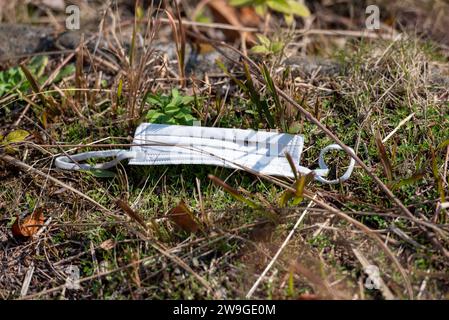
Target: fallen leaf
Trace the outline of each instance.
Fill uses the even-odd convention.
[[[228,4],[226,0],[212,0],[207,3],[212,12],[215,21],[221,23],[227,23],[239,29],[244,27],[241,22],[237,9]],[[241,32],[236,30],[223,30],[226,36],[229,40],[233,41],[239,38],[239,37],[244,38],[252,42],[256,42],[254,36],[245,32]]]
[[[6,145],[8,144],[21,142],[25,140],[25,139],[29,134],[30,133],[25,130],[18,129],[11,132],[3,139],[2,144]]]
[[[260,17],[258,16],[253,7],[243,7],[239,8],[240,19],[241,23],[245,26],[252,27],[257,27],[260,25],[261,21]]]
[[[199,227],[198,223],[194,220],[193,214],[182,200],[179,204],[168,213],[168,217],[177,225],[183,230],[189,232],[194,233],[198,231]]]
[[[320,300],[320,297],[318,295],[314,294],[304,293],[305,294],[301,294],[296,298],[299,300]]]
[[[31,215],[22,220],[18,218],[12,226],[12,232],[13,236],[18,237],[22,237],[27,238],[32,236],[43,226],[44,222],[43,209],[36,209]]]
[[[101,248],[107,251],[110,250],[115,247],[116,244],[114,240],[113,239],[109,239],[107,240],[106,240],[100,244],[100,248]]]

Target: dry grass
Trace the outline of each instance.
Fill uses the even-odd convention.
[[[447,258],[449,228],[447,212],[440,204],[447,201],[449,149],[446,145],[449,125],[446,50],[413,34],[394,40],[325,36],[321,34],[277,33],[285,46],[282,55],[266,57],[250,56],[253,61],[267,63],[264,77],[250,64],[242,65],[237,53],[226,47],[214,51],[195,37],[186,23],[180,23],[176,8],[152,8],[139,23],[122,11],[123,7],[110,6],[100,15],[95,30],[102,36],[86,34],[70,53],[51,56],[42,67],[42,78],[37,77],[29,61],[24,61],[25,81],[34,82],[34,94],[29,86],[2,96],[0,133],[5,134],[19,127],[33,133],[8,156],[0,150],[0,297],[4,299],[30,298],[111,299],[244,298],[271,260],[272,265],[253,293],[252,298],[293,299],[448,299]],[[305,188],[303,201],[298,205],[279,203],[284,191],[291,189],[291,181],[255,176],[248,172],[201,166],[144,167],[121,165],[107,173],[65,172],[55,169],[52,162],[56,155],[129,144],[135,128],[155,106],[147,101],[148,94],[168,96],[175,86],[183,96],[195,97],[189,105],[193,116],[207,126],[268,129],[272,123],[277,129],[305,135],[307,147],[301,160],[303,166],[314,167],[319,150],[333,140],[297,110],[302,108],[348,146],[353,147],[368,171],[359,165],[349,181],[332,187],[310,182]],[[17,216],[25,216],[42,207],[47,223],[31,240],[19,240],[12,237],[10,229]],[[345,4],[323,5],[315,4],[321,10],[313,27],[330,28],[341,23],[351,29],[360,23],[345,16]],[[201,227],[195,235],[179,229],[166,214],[182,200],[191,210]],[[324,56],[330,60],[305,73],[286,66],[285,56],[300,56],[300,52]],[[379,291],[365,288],[367,265],[377,265],[382,279]],[[76,265],[81,271],[81,290],[66,289],[67,267]],[[199,58],[211,67],[218,55],[225,64],[225,72],[215,67],[188,74]],[[285,241],[310,199],[315,200],[302,221]],[[336,152],[332,165],[343,171],[347,161]],[[73,71],[54,82],[57,74],[69,65]],[[193,5],[189,1],[183,9],[187,21]],[[223,35],[210,23],[205,33]],[[20,20],[20,5],[8,12]],[[394,193],[397,202],[386,196],[383,187]],[[269,113],[257,113],[265,102]],[[333,75],[320,72],[319,68],[336,71]],[[236,85],[233,76],[243,81],[243,86]],[[407,215],[396,203],[401,203],[411,215]],[[347,4],[358,10],[364,9],[354,4]],[[207,178],[210,173],[222,180]],[[284,249],[273,259],[282,245]],[[274,19],[272,30],[278,28]]]

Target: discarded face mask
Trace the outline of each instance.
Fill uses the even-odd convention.
[[[305,139],[300,135],[261,131],[193,126],[168,125],[148,123],[143,123],[137,129],[130,150],[111,150],[86,152],[70,156],[60,156],[56,158],[55,163],[56,167],[68,170],[108,169],[125,159],[129,159],[129,165],[161,165],[194,164],[212,165],[245,170],[259,174],[276,176],[295,177],[285,153],[289,153],[297,167],[297,171],[302,174],[315,173],[315,179],[323,183],[335,184],[349,179],[354,167],[355,162],[352,156],[347,170],[340,178],[333,180],[325,180],[329,170],[324,160],[324,155],[331,150],[342,150],[339,145],[333,144],[322,149],[319,158],[319,169],[312,170],[299,165]],[[108,158],[115,158],[109,162],[93,165],[78,162],[94,158]]]

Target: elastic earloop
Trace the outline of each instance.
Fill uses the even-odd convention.
[[[355,162],[354,158],[352,157],[351,156],[350,161],[348,168],[344,174],[340,177],[338,179],[330,180],[325,179],[321,176],[317,174],[315,178],[318,181],[329,184],[337,184],[344,181],[348,180],[350,177],[354,168]],[[319,165],[320,169],[325,171],[329,171],[329,169],[327,165],[324,160],[324,157],[327,152],[331,150],[343,150],[343,149],[340,145],[336,144],[331,144],[321,150],[319,158]],[[354,153],[354,149],[350,148],[352,153]]]
[[[68,170],[82,170],[103,169],[107,169],[113,167],[121,161],[125,159],[131,158],[135,157],[136,152],[126,150],[114,149],[115,150],[94,151],[86,152],[74,155],[69,157],[67,156],[60,156],[55,159],[55,164],[57,168]],[[116,157],[111,161],[94,165],[91,165],[83,163],[76,163],[72,161],[84,161],[88,159],[101,158],[107,158],[110,157]]]

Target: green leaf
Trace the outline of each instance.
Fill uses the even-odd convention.
[[[282,51],[284,44],[281,42],[272,42],[270,48],[271,52],[275,54],[280,52],[281,51]]]
[[[152,105],[160,106],[162,105],[161,101],[158,96],[154,95],[150,95],[146,98],[146,102],[147,102]]]
[[[120,78],[117,90],[117,99],[120,99],[122,94],[123,84],[123,80],[121,79]]]
[[[250,4],[255,1],[253,0],[230,0],[229,3],[230,5],[235,6],[242,6]]]
[[[304,199],[302,196],[300,197],[294,197],[293,202],[292,200],[292,205],[295,206],[299,205]]]
[[[304,5],[300,3],[295,0],[287,0],[288,4],[290,7],[290,12],[287,14],[292,14],[303,17],[308,17],[310,16],[310,12],[308,8]]]
[[[425,172],[423,171],[416,173],[410,177],[399,181],[394,182],[391,186],[391,190],[394,191],[404,186],[411,185],[421,180],[425,177]]]
[[[290,26],[291,26],[294,20],[294,15],[292,14],[284,14],[284,18],[287,25]]]
[[[175,105],[170,105],[172,106],[166,106],[168,107],[164,108],[164,113],[168,115],[173,115],[179,112],[180,110],[180,108],[179,107]]]
[[[290,125],[290,126],[288,130],[288,133],[293,134],[298,134],[302,128],[302,126],[300,122],[296,121],[294,122]]]
[[[176,114],[173,116],[175,119],[181,119],[186,115],[184,113],[180,112]]]
[[[447,147],[448,145],[449,147],[449,139],[448,139],[444,141],[439,144],[437,148],[439,149],[443,149]]]
[[[180,96],[173,96],[171,100],[165,107],[166,108],[179,107],[182,103],[182,97]]]
[[[255,5],[254,7],[256,14],[258,14],[260,16],[264,17],[266,15],[267,11],[267,6],[264,4],[258,4],[260,5]]]
[[[265,36],[261,34],[258,34],[256,35],[260,43],[267,48],[271,46],[270,45],[271,41]]]
[[[287,0],[268,0],[266,3],[269,8],[275,11],[288,14],[291,13],[291,8]]]
[[[188,114],[190,115],[191,113],[191,109],[188,107],[187,107],[184,106],[180,108],[180,113],[184,114]]]
[[[254,86],[249,69],[248,65],[245,61],[244,66],[245,75],[247,80],[246,84],[247,86],[247,91],[249,91],[252,103],[257,106],[259,116],[261,122],[264,115],[267,122],[270,128],[274,128],[274,118],[270,112],[268,104],[266,100],[260,96],[259,92]]]
[[[29,134],[30,133],[25,130],[18,129],[9,133],[3,140],[3,144],[7,145],[8,144],[21,142],[25,140],[25,139]]]
[[[53,83],[57,83],[63,79],[64,78],[75,73],[76,68],[74,64],[70,64],[66,66],[58,73],[58,74],[53,81]]]
[[[152,105],[157,107],[147,112],[146,119],[150,122],[154,123],[191,125],[197,119],[192,116],[192,110],[190,105],[196,98],[189,96],[183,96],[175,87],[169,96],[166,95],[158,96],[148,94],[145,100]]]
[[[286,125],[284,116],[285,112],[285,111],[280,101],[280,100],[275,84],[265,63],[262,63],[262,74],[265,80],[265,81],[274,101],[276,109],[276,113],[280,115],[280,124],[283,132],[286,132]]]
[[[153,123],[158,122],[162,117],[166,117],[164,116],[166,115],[155,110],[150,110],[147,114],[146,118],[147,118],[148,121]]]
[[[288,202],[293,196],[294,195],[292,191],[287,190],[282,193],[279,203],[280,201],[280,207],[282,208],[286,207],[286,206]]]
[[[295,206],[301,203],[304,199],[303,195],[304,191],[306,185],[312,181],[314,177],[314,172],[311,172],[306,175],[296,176],[295,181],[292,187],[297,191],[293,192],[289,190],[284,191],[281,197],[280,202],[280,207],[285,207],[289,200],[293,198],[292,205]],[[292,164],[292,159],[290,156],[290,160],[287,156],[290,166],[295,167]],[[295,169],[293,168],[293,169],[295,173]]]
[[[179,96],[179,91],[175,88],[173,89],[172,89],[171,93],[173,98],[175,98]]]
[[[189,104],[194,101],[194,97],[190,96],[183,96],[181,101],[183,105]]]
[[[179,124],[186,125],[192,125],[194,120],[196,120],[193,116],[189,115],[180,115],[182,116],[177,116],[176,119]]]
[[[270,53],[269,49],[266,47],[261,45],[257,45],[253,47],[252,46],[251,50],[253,53],[260,54],[266,54]]]

